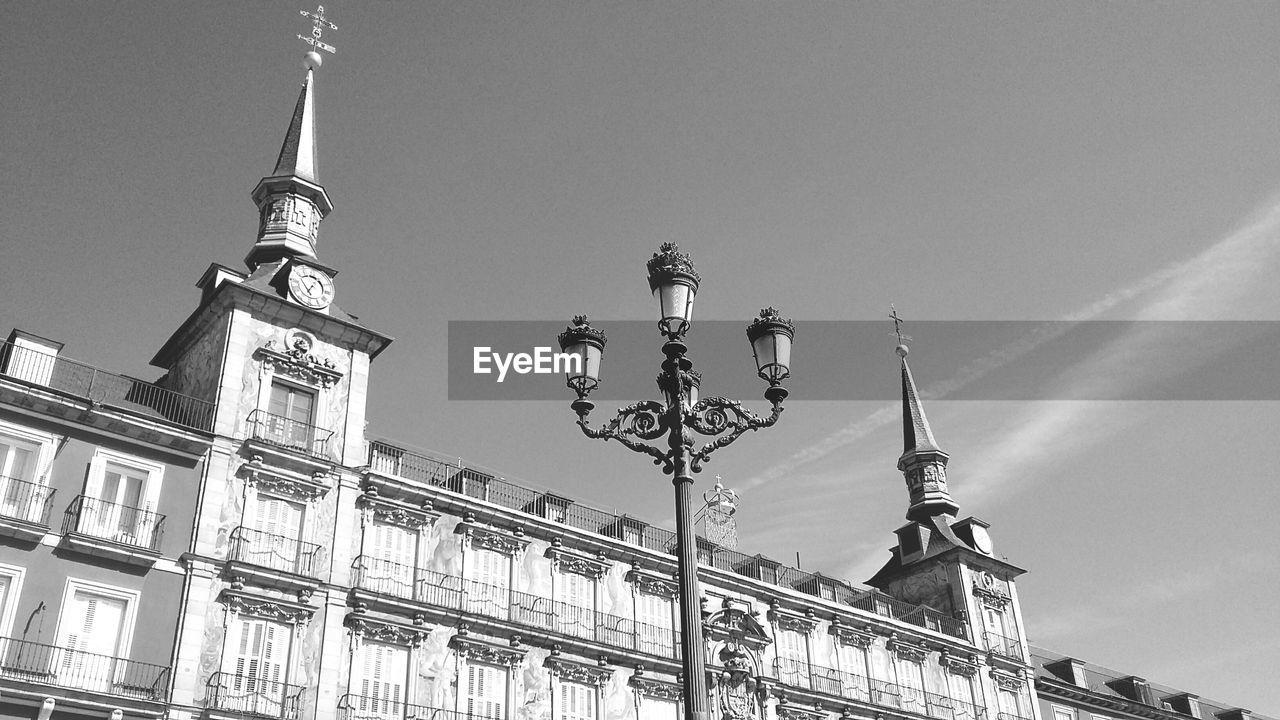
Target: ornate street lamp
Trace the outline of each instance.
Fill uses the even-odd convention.
[[[618,441],[631,450],[649,455],[673,478],[676,502],[677,548],[685,713],[688,720],[710,720],[696,552],[691,495],[692,476],[715,450],[727,446],[747,431],[772,426],[778,420],[788,391],[779,384],[789,376],[794,325],[769,307],[746,328],[760,377],[769,384],[764,394],[773,407],[769,417],[762,417],[744,408],[740,402],[720,397],[699,398],[701,374],[693,370],[683,339],[691,324],[693,302],[701,282],[690,258],[673,243],[664,243],[647,263],[649,286],[659,304],[659,331],[667,338],[662,350],[666,358],[656,379],[664,401],[642,401],[623,408],[602,427],[592,428],[586,419],[595,406],[586,396],[599,385],[601,363],[606,339],[603,332],[589,325],[585,316],[574,317],[574,323],[558,336],[562,351],[583,357],[577,368],[571,362],[566,374],[566,383],[578,396],[571,406],[578,417],[577,424],[589,438]],[[694,433],[714,437],[694,451]],[[666,436],[666,445],[648,443]]]

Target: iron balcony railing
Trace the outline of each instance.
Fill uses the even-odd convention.
[[[0,516],[22,520],[47,526],[55,490],[44,485],[4,476],[0,476]]]
[[[988,651],[1019,661],[1023,659],[1021,644],[1019,640],[993,631],[987,631],[983,633],[984,642]]]
[[[1014,713],[1000,712],[996,714],[998,720],[1030,720],[1032,719]]]
[[[255,676],[217,672],[211,676],[206,687],[205,708],[249,714],[285,720],[295,720],[299,717],[300,699],[304,687]]]
[[[0,374],[70,394],[96,403],[112,405],[153,415],[184,426],[204,431],[212,431],[215,407],[213,403],[164,388],[152,383],[105,371],[76,361],[5,342],[0,345]]]
[[[483,716],[407,703],[402,701],[362,695],[350,694],[341,697],[338,702],[339,720],[485,720]]]
[[[291,538],[242,527],[237,527],[231,531],[228,559],[262,567],[308,577],[317,577],[317,558],[322,546],[316,544],[304,542]]]
[[[158,552],[163,533],[165,516],[151,511],[110,502],[80,494],[73,501],[64,514],[63,534],[72,532]]]
[[[248,417],[253,437],[268,443],[304,453],[313,457],[325,460],[331,459],[327,446],[334,434],[334,430],[326,429],[297,420],[255,409]]]
[[[922,714],[926,711],[925,693],[907,688],[894,683],[787,658],[774,658],[774,674],[779,681],[789,685],[829,695],[896,709],[913,709]],[[943,696],[934,696],[941,703]],[[920,701],[918,709],[915,704],[917,697]]]
[[[405,449],[377,439],[369,444],[369,471],[444,489],[456,493],[609,537],[647,549],[672,554],[675,543],[675,532],[650,526],[627,516],[551,497],[548,493],[520,486],[486,472]],[[759,555],[751,556],[709,543],[699,538],[699,563],[856,607],[871,613],[896,619],[964,640],[969,639],[965,623],[932,609],[903,602],[875,590],[858,589],[842,581],[790,567]]]
[[[43,644],[15,638],[0,638],[0,679],[71,689],[103,693],[145,701],[166,702],[170,668],[92,652],[75,648]]]
[[[679,658],[676,630],[585,608],[496,585],[487,584],[363,555],[357,557],[352,566],[355,587],[395,598],[492,617],[569,636],[673,659]]]

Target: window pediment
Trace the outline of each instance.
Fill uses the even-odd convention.
[[[373,641],[397,645],[416,646],[428,637],[430,633],[430,629],[424,626],[407,626],[387,621],[367,617],[357,612],[347,614],[344,624],[358,637]]]
[[[240,614],[297,625],[304,625],[314,616],[315,608],[309,605],[278,599],[261,597],[231,589],[226,589],[219,595],[219,601],[228,607],[233,614]]]
[[[840,624],[837,619],[830,626],[829,633],[841,644],[865,649],[874,643],[876,635],[867,629]]]
[[[330,489],[331,475],[325,471],[318,471],[308,476],[267,465],[261,455],[253,455],[250,461],[241,466],[240,472],[252,489],[309,503],[326,493]]]
[[[468,660],[507,667],[513,667],[520,664],[527,652],[527,648],[506,647],[472,639],[459,633],[450,639],[448,646],[464,658]]]
[[[679,683],[665,682],[651,679],[636,675],[632,675],[628,681],[628,685],[644,696],[662,700],[678,702],[682,700],[682,687]]]
[[[331,360],[320,358],[310,353],[312,345],[298,333],[298,337],[290,338],[293,342],[291,347],[280,349],[274,347],[274,341],[268,340],[266,344],[256,350],[254,356],[268,369],[273,373],[307,385],[324,388],[330,388],[342,378],[343,374]]]
[[[564,681],[573,682],[596,687],[603,687],[612,677],[614,672],[612,668],[567,660],[556,655],[554,652],[544,660],[543,665],[557,678]]]
[[[545,556],[552,561],[553,568],[561,572],[573,573],[597,580],[603,577],[611,567],[610,563],[597,556],[593,556],[561,547],[558,539],[545,551]]]
[[[507,555],[514,556],[527,547],[531,540],[518,529],[512,533],[476,524],[473,519],[469,518],[457,524],[455,533],[464,534],[464,541],[468,546],[487,549]]]
[[[726,599],[724,608],[710,615],[704,622],[705,631],[714,640],[723,642],[728,641],[741,643],[756,651],[774,642],[759,621],[744,607],[746,603],[739,603]]]
[[[769,619],[779,630],[799,632],[804,635],[810,635],[817,626],[818,620],[812,610],[807,610],[803,613],[785,610],[775,605],[770,610],[768,615]]]
[[[929,652],[927,648],[920,645],[910,643],[893,636],[888,643],[888,648],[898,659],[918,663],[923,663],[927,657]]]
[[[357,498],[357,503],[366,514],[366,518],[417,530],[430,527],[440,516],[425,509],[414,508],[393,501],[380,498],[376,495],[364,494]]]
[[[634,567],[625,574],[625,580],[635,585],[640,591],[659,596],[670,598],[679,597],[679,588],[677,582],[671,577],[637,567]]]

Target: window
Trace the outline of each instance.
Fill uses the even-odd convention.
[[[641,696],[637,720],[679,720],[680,716],[678,701],[648,696]]]
[[[1019,698],[1017,693],[1007,688],[1001,687],[997,689],[997,699],[998,711],[1002,720],[1022,717],[1020,710]]]
[[[366,641],[361,644],[355,655],[352,666],[351,693],[361,696],[352,700],[352,708],[359,711],[360,718],[402,718],[405,714],[404,704],[407,699],[407,687],[409,650],[405,647]]]
[[[130,591],[80,580],[68,579],[58,623],[57,641],[52,670],[61,685],[103,692],[109,691],[124,669],[123,663],[117,663],[112,659],[128,657],[138,595]]]
[[[465,578],[471,582],[467,590],[468,605],[470,610],[492,616],[506,617],[510,603],[511,563],[511,556],[489,549],[472,546],[464,560],[466,569]]]
[[[975,720],[979,712],[976,706],[972,678],[963,674],[953,673],[948,673],[948,682],[950,689],[950,694],[953,700],[953,707],[957,720]]]
[[[25,569],[20,567],[5,565],[0,565],[0,637],[7,637],[11,636],[17,610],[17,603],[25,573]]]
[[[310,553],[305,550],[300,540],[303,534],[304,504],[257,492],[251,509],[247,510],[247,531],[241,533],[236,545],[232,548],[235,558],[264,567],[306,575],[310,570]]]
[[[314,424],[315,392],[278,381],[271,383],[265,422],[261,423],[259,430],[265,440],[309,453],[316,451],[316,434]]]
[[[222,709],[271,714],[279,717],[292,698],[286,687],[291,639],[291,627],[283,623],[245,616],[236,616],[225,645],[227,653],[224,663],[224,672],[218,697],[218,707]]]
[[[366,527],[362,565],[366,584],[370,583],[369,589],[403,598],[414,599],[418,534],[416,530],[390,523],[376,520]]]
[[[1075,712],[1071,709],[1066,707],[1054,705],[1052,707],[1054,720],[1075,720]]]
[[[901,707],[922,714],[926,714],[926,704],[924,694],[923,664],[907,658],[898,658],[896,662],[897,678],[900,691]]]
[[[636,593],[636,611],[637,631],[639,638],[640,650],[669,657],[673,656],[675,639],[671,599],[663,595],[641,591]]]
[[[504,720],[507,690],[507,671],[502,667],[480,663],[468,663],[467,686],[465,697],[465,712],[473,717],[486,718],[490,720]]]
[[[164,465],[108,450],[99,447],[92,458],[76,529],[81,533],[149,548],[159,524],[160,516],[154,512],[159,500]]]
[[[553,578],[553,590],[555,599],[559,604],[556,609],[556,621],[557,629],[568,634],[590,638],[594,636],[595,580],[580,574],[569,572],[557,572]]]
[[[779,629],[775,634],[775,641],[777,650],[778,676],[779,680],[790,685],[806,687],[809,685],[809,672],[807,642],[807,636],[796,630],[787,630]]]
[[[842,676],[842,691],[846,696],[865,701],[869,700],[869,675],[867,661],[867,652],[865,648],[855,644],[837,640],[837,660]]]
[[[52,491],[46,486],[48,469],[54,456],[55,439],[53,435],[39,432],[8,423],[0,422],[0,515],[36,522],[43,522],[46,502]]]
[[[595,720],[597,711],[597,689],[592,686],[574,682],[562,681],[559,687],[557,720]]]

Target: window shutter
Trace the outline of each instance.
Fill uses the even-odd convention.
[[[468,667],[468,682],[467,713],[476,717],[487,718],[491,720],[502,720],[504,716],[504,707],[506,696],[506,670],[502,668],[478,663],[470,663]]]

